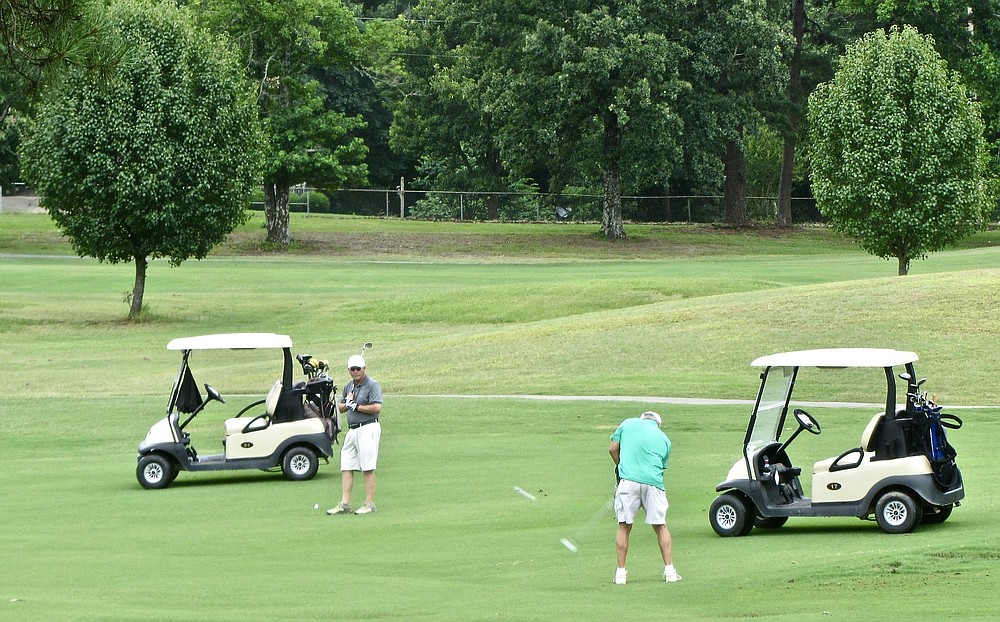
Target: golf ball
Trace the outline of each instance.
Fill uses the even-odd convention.
[[[316,504],[314,504],[314,510],[319,508],[320,507],[318,503]]]
[[[578,551],[578,547],[574,544],[567,538],[561,538],[560,542],[570,551],[574,553]]]

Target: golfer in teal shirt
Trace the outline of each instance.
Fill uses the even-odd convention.
[[[663,481],[663,477],[671,449],[671,441],[661,430],[662,420],[658,412],[648,411],[637,418],[627,419],[620,424],[611,437],[609,452],[615,464],[619,480],[615,494],[615,510],[619,525],[616,538],[617,560],[618,564],[614,580],[615,584],[625,584],[627,579],[626,562],[631,528],[640,507],[645,510],[646,522],[651,525],[656,535],[664,564],[664,579],[669,582],[679,581],[681,577],[677,573],[672,563],[672,539],[664,521],[668,506]]]

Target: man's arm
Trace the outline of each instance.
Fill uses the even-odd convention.
[[[616,466],[620,463],[620,449],[621,447],[619,442],[613,440],[610,445],[609,450],[610,455]]]

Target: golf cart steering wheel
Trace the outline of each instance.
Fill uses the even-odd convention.
[[[805,411],[797,408],[793,412],[794,415],[801,429],[817,435],[821,434],[821,427],[814,417]]]
[[[220,393],[213,387],[206,383],[204,386],[208,395],[208,399],[206,402],[210,400],[216,400],[221,403],[225,403]]]

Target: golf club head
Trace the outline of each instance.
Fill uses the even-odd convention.
[[[368,349],[372,347],[372,343],[370,342],[365,342],[362,346],[360,354],[363,355],[366,349]]]

